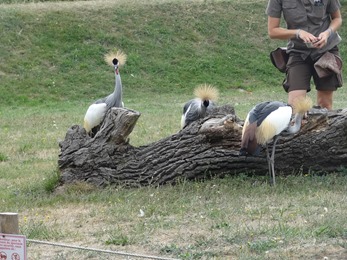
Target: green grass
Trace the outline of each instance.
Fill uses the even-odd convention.
[[[232,5],[228,2],[220,2],[216,4],[196,3],[185,4],[183,8],[169,2],[165,4],[151,6],[149,13],[147,4],[136,8],[111,8],[98,4],[98,11],[82,7],[71,9],[50,4],[52,10],[21,11],[21,7],[5,8],[2,17],[4,28],[0,42],[3,47],[3,66],[0,67],[4,80],[0,90],[6,90],[6,94],[1,97],[1,103],[11,104],[22,103],[36,105],[43,102],[87,99],[91,100],[109,93],[113,82],[112,71],[103,61],[103,55],[113,48],[120,48],[128,54],[128,62],[122,71],[123,79],[128,95],[142,94],[143,90],[159,93],[189,93],[197,84],[206,83],[213,84],[222,89],[230,90],[240,88],[251,89],[278,84],[282,75],[274,70],[268,58],[269,50],[276,44],[269,40],[263,28],[267,17],[258,14],[254,22],[246,21],[241,17],[248,5]],[[260,2],[253,7],[259,9],[265,5]],[[233,22],[229,23],[232,16]]]
[[[126,107],[139,111],[141,115],[130,137],[131,145],[138,146],[149,144],[179,131],[181,111],[184,103],[192,97],[196,85],[206,83],[215,85],[221,92],[218,104],[232,104],[240,118],[244,118],[251,107],[263,100],[287,100],[281,85],[284,75],[275,70],[269,60],[269,51],[285,43],[269,39],[266,31],[265,0],[259,2],[229,1],[189,1],[151,0],[141,4],[129,1],[72,1],[39,3],[19,1],[1,1],[0,10],[0,188],[0,210],[18,212],[20,217],[20,231],[29,238],[104,249],[191,259],[322,259],[325,255],[331,259],[342,259],[347,257],[346,201],[347,181],[346,169],[327,175],[315,175],[279,176],[275,190],[266,184],[266,176],[249,176],[245,175],[195,182],[183,182],[175,186],[147,187],[138,189],[108,188],[100,190],[83,183],[55,189],[60,177],[57,165],[59,145],[69,127],[82,122],[86,109],[91,102],[110,93],[114,86],[113,69],[103,62],[103,55],[116,48],[122,49],[129,57],[121,72]],[[78,258],[101,259],[97,253],[42,246],[30,242],[27,255],[31,259],[74,259]],[[346,90],[342,88],[335,95],[334,108],[347,108]],[[340,44],[342,56],[346,61],[346,44]],[[346,33],[345,25],[340,31],[342,39]],[[113,259],[110,255],[104,254],[102,259]],[[343,17],[347,11],[343,2]],[[315,90],[310,96],[315,100]]]

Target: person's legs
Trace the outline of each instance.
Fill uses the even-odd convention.
[[[283,83],[284,88],[288,94],[288,104],[293,105],[295,100],[299,98],[305,98],[308,91],[310,91],[310,84],[312,73],[312,65],[306,61],[302,59],[301,54],[291,54],[288,61],[287,65],[286,78]]]
[[[303,60],[300,55],[291,54],[289,58],[287,65],[286,78],[283,84],[284,89],[288,92],[288,102],[291,106],[297,98],[301,98],[306,96],[306,93],[310,91],[310,87],[311,77],[313,77],[314,82],[316,86],[317,92],[317,105],[328,110],[332,110],[333,104],[333,92],[342,85],[339,84],[338,77],[334,74],[330,76],[322,78],[319,78],[313,66],[314,62],[310,58]]]
[[[333,98],[333,91],[326,91],[318,90],[317,93],[317,105],[318,105],[323,108],[327,108],[328,110],[332,110]]]
[[[288,93],[288,104],[293,105],[295,100],[299,98],[305,98],[306,96],[307,91],[305,90],[293,90]]]

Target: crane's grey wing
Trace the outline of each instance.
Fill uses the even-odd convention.
[[[185,114],[190,106],[194,101],[193,99],[191,100],[190,100],[187,102],[185,104],[183,108],[183,114]]]
[[[279,108],[279,107],[286,106],[287,106],[287,104],[279,101],[266,101],[268,102],[263,102],[256,105],[249,113],[249,120],[250,124],[256,121],[257,121],[257,126],[261,125],[261,124],[268,115]]]
[[[183,110],[183,115],[185,119],[185,125],[197,120],[201,117],[200,114],[200,106],[201,106],[200,102],[194,99],[195,100],[191,100],[186,103]]]
[[[116,99],[114,93],[112,93],[106,97],[99,99],[94,102],[94,104],[106,103],[108,109],[112,108],[113,107],[124,107],[124,103],[120,100]]]
[[[121,99],[122,98],[120,98],[114,93],[110,94],[110,95],[106,97],[105,102],[109,108],[116,107],[123,107],[123,103]]]

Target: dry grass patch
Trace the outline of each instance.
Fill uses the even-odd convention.
[[[134,252],[151,255],[164,255],[188,259],[224,259],[230,257],[238,259],[249,259],[257,256],[290,259],[314,259],[318,256],[344,256],[346,248],[346,222],[338,216],[347,214],[346,210],[339,201],[345,199],[345,189],[341,186],[333,190],[324,185],[323,179],[321,189],[317,190],[317,184],[306,187],[304,183],[295,193],[287,188],[293,183],[279,177],[279,185],[274,189],[259,182],[255,182],[250,179],[228,178],[224,180],[215,180],[202,183],[183,183],[176,186],[168,186],[157,188],[99,190],[82,183],[62,189],[54,195],[64,200],[69,199],[69,203],[57,203],[53,206],[36,207],[21,213],[23,222],[30,223],[43,223],[46,230],[53,230],[56,236],[47,239],[64,243],[119,251]],[[43,247],[31,246],[31,254],[39,254]],[[74,251],[74,256],[81,256],[87,253]],[[69,250],[63,249],[60,253],[67,257]],[[320,246],[320,252],[313,249]],[[45,251],[57,251],[49,248]],[[25,224],[22,228],[28,228]]]

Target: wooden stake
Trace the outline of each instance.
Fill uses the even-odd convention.
[[[4,212],[5,213],[0,213],[0,233],[9,234],[18,234],[19,232],[18,217],[18,213]]]

